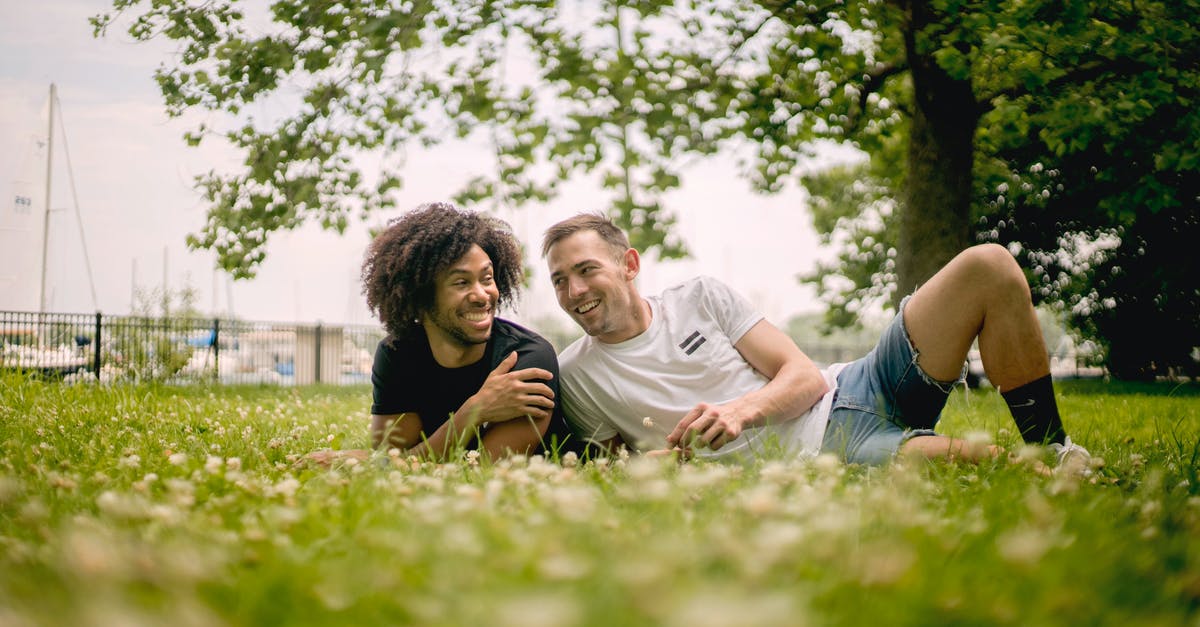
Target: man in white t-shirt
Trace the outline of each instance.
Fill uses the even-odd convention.
[[[727,286],[712,278],[697,277],[650,297],[641,297],[635,283],[641,260],[623,232],[602,215],[581,214],[549,227],[542,244],[560,306],[587,333],[560,354],[562,405],[575,431],[597,446],[610,451],[622,445],[641,452],[669,450],[719,458],[738,458],[774,452],[795,457],[833,451],[849,462],[883,464],[899,452],[972,459],[1000,454],[996,447],[975,447],[933,431],[952,386],[960,379],[967,352],[977,338],[988,379],[1000,389],[1026,442],[1047,445],[1081,471],[1089,456],[1067,437],[1060,420],[1049,375],[1048,357],[1023,273],[1006,249],[990,244],[965,250],[906,300],[875,348],[862,359],[820,370],[788,337]]]

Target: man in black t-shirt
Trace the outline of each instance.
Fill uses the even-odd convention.
[[[371,242],[361,272],[368,304],[390,333],[377,347],[372,375],[373,393],[371,433],[373,447],[395,447],[408,454],[445,459],[458,449],[477,449],[494,459],[509,453],[525,454],[562,446],[570,437],[558,402],[558,362],[552,346],[536,333],[494,316],[499,305],[510,302],[523,281],[520,251],[505,223],[480,214],[461,211],[444,202],[422,206],[393,222]],[[340,456],[366,457],[366,451],[352,451]]]

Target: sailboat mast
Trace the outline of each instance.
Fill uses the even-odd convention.
[[[51,83],[50,88],[47,145],[47,153],[45,187],[45,204],[42,259],[41,268],[40,305],[39,312],[46,313],[46,284],[48,243],[50,219],[51,183],[53,145],[53,134],[56,94],[56,85]]]

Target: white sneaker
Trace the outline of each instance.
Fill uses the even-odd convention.
[[[1068,435],[1063,444],[1052,443],[1048,446],[1056,455],[1056,470],[1084,477],[1092,475],[1091,463],[1092,457],[1084,447],[1074,444]]]

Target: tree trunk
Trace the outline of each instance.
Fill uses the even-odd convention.
[[[896,266],[899,287],[894,295],[894,303],[913,291],[969,244],[974,148],[974,136],[980,116],[970,81],[952,78],[938,65],[932,55],[933,46],[919,41],[921,30],[933,21],[953,19],[934,14],[926,1],[914,0],[909,5],[910,23],[906,29],[906,45],[913,83],[913,100],[904,195],[899,208],[899,227]]]

